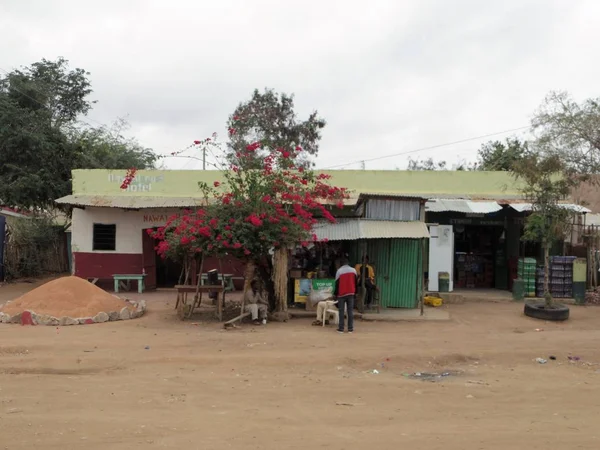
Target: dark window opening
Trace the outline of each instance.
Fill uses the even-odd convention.
[[[116,225],[114,224],[107,225],[103,224],[93,224],[93,250],[108,251],[116,251]]]

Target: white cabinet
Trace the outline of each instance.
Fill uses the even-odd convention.
[[[452,225],[432,225],[429,227],[430,235],[429,246],[428,291],[435,292],[439,291],[438,280],[438,272],[448,272],[450,276],[449,290],[453,292],[454,264],[454,234]]]

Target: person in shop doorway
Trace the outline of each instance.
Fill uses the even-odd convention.
[[[342,259],[342,265],[338,270],[335,277],[335,287],[334,294],[336,298],[339,312],[339,320],[338,333],[344,333],[345,323],[345,316],[347,313],[348,321],[347,329],[349,333],[353,333],[354,323],[353,311],[354,307],[357,283],[358,280],[356,270],[350,266],[347,258]]]
[[[268,303],[263,294],[259,288],[259,284],[257,280],[252,280],[250,287],[247,291],[244,299],[245,309],[246,311],[251,313],[251,317],[253,321],[257,325],[261,323],[266,324]]]
[[[370,309],[373,299],[373,293],[377,290],[377,286],[375,284],[375,273],[373,267],[369,263],[369,259],[368,255],[365,255],[362,264],[358,264],[354,267],[358,275],[358,286],[362,287],[362,280],[364,276],[364,284],[366,292],[366,307]]]

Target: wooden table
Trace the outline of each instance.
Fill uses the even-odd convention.
[[[225,288],[227,292],[235,291],[235,287],[233,281],[233,274],[218,274],[219,280],[224,281]],[[202,284],[203,286],[208,280],[208,274],[204,272],[201,276]]]
[[[144,280],[147,274],[113,274],[114,286],[114,292],[117,293],[119,292],[119,284],[125,282],[126,282],[125,287],[128,290],[130,290],[130,283],[132,280],[138,282],[138,293],[142,293],[144,289]]]
[[[177,291],[177,299],[175,307],[181,320],[191,317],[195,308],[201,304],[202,296],[203,292],[216,292],[223,295],[217,295],[217,316],[221,322],[222,318],[223,308],[225,301],[225,295],[226,289],[221,285],[203,285],[199,286],[193,285],[176,285],[175,288]],[[188,301],[188,293],[196,294],[197,290],[199,294],[197,298],[193,298],[191,302]]]

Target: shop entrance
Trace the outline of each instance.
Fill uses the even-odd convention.
[[[142,232],[143,254],[143,265],[146,276],[146,285],[147,289],[162,288],[171,288],[178,284],[183,267],[181,263],[173,261],[169,259],[163,259],[157,254],[156,249],[157,241],[147,233],[149,229],[144,229]],[[155,228],[149,230],[157,230]]]
[[[508,277],[508,270],[506,260],[505,231],[503,225],[454,225],[454,246],[455,250],[454,261],[454,287],[460,289],[490,289],[494,288],[507,289]]]

